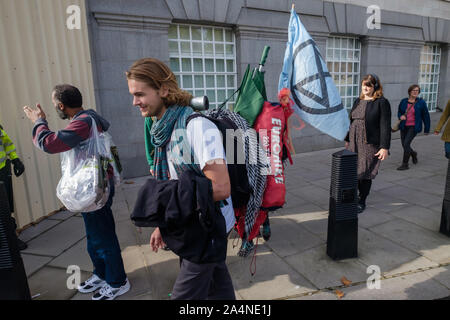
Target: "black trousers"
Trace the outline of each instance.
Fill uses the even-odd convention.
[[[416,152],[411,148],[411,144],[413,140],[416,135],[415,128],[414,126],[405,126],[403,130],[402,129],[400,133],[401,135],[401,141],[404,151],[403,159],[403,163],[407,164],[411,155],[412,154]]]
[[[11,163],[10,160],[7,160],[5,166],[1,169],[0,170],[0,181],[4,182],[4,184],[8,198],[10,210],[12,212],[14,212],[13,192],[12,183]]]
[[[9,207],[11,213],[15,212],[14,211],[13,191],[12,187],[11,166],[10,162],[11,161],[7,160],[6,166],[1,169],[0,170],[0,181],[3,182],[8,199]],[[17,227],[15,219],[11,216],[11,222],[13,225],[15,230]]]
[[[233,284],[225,262],[210,263],[202,264],[192,263],[185,259],[181,259],[180,268],[180,272],[177,278],[172,292],[171,299],[176,300],[235,300],[235,296]]]
[[[369,195],[372,183],[372,180],[368,179],[364,179],[362,180],[358,180],[359,199],[359,203],[361,204],[365,204],[367,196]]]

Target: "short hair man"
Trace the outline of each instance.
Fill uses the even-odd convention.
[[[166,65],[157,59],[145,58],[135,62],[127,73],[129,91],[133,98],[133,105],[139,107],[142,117],[156,117],[157,121],[153,123],[151,131],[152,143],[155,147],[154,166],[154,175],[157,180],[177,179],[184,170],[193,170],[189,165],[181,166],[175,165],[180,159],[176,158],[175,143],[172,139],[172,133],[179,129],[185,129],[188,143],[193,153],[197,159],[199,168],[212,183],[214,201],[226,200],[226,205],[221,208],[226,223],[227,233],[234,225],[235,219],[230,194],[230,183],[222,139],[216,139],[212,142],[204,139],[205,130],[211,130],[219,138],[221,133],[214,124],[208,119],[201,117],[193,118],[186,126],[186,120],[194,111],[188,106],[192,96],[179,88],[174,74]],[[174,286],[171,299],[236,299],[230,275],[224,261],[213,263],[197,264],[182,258],[181,263],[181,269]],[[155,252],[165,245],[158,227],[151,236],[150,244]],[[209,290],[214,287],[214,292]]]
[[[114,194],[113,169],[109,166],[108,173],[110,188],[109,198],[105,206],[95,212],[83,212],[87,238],[87,249],[94,267],[93,275],[79,286],[78,290],[82,293],[89,293],[101,289],[92,296],[92,300],[111,300],[124,293],[130,289],[130,284],[125,273],[121,252],[115,229],[115,224],[111,209]],[[24,110],[26,116],[35,124],[32,131],[34,144],[43,151],[52,154],[67,151],[77,146],[90,137],[91,125],[95,125],[99,132],[107,131],[111,124],[92,109],[84,110],[82,106],[82,95],[76,87],[66,84],[55,86],[52,93],[52,101],[60,118],[70,120],[68,126],[62,130],[53,132],[49,129],[45,114],[40,105],[36,105],[36,110],[25,105]],[[93,118],[96,123],[91,123]]]

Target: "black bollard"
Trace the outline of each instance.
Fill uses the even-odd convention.
[[[346,150],[332,154],[332,166],[330,192],[327,243],[327,254],[334,260],[338,260],[357,257],[358,224],[357,207],[358,200],[357,195],[357,154]]]
[[[441,233],[450,237],[450,159],[448,162],[447,176],[446,180],[446,184],[443,203],[440,227],[440,233]]]
[[[8,198],[5,188],[4,183],[0,181],[0,300],[31,300],[27,279],[23,263],[18,246],[16,233],[12,224],[10,215],[11,215]]]

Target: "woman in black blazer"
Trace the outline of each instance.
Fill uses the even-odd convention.
[[[387,158],[389,152],[391,136],[391,109],[389,101],[383,95],[383,88],[377,76],[372,74],[368,74],[362,80],[362,90],[359,98],[354,102],[353,107],[350,113],[350,119],[351,123],[349,132],[346,138],[346,148],[358,154],[358,188],[359,192],[358,213],[362,213],[366,206],[366,199],[371,189],[372,181],[376,176],[381,162]]]

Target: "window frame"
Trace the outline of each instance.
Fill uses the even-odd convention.
[[[429,112],[436,112],[437,102],[438,104],[439,88],[439,82],[441,67],[442,50],[440,44],[436,43],[425,43],[421,51],[420,56],[418,84],[420,87],[420,96],[426,101]]]
[[[235,92],[237,88],[236,36],[232,28],[222,27],[211,25],[201,25],[182,23],[174,23],[169,28],[169,33],[168,37],[169,45],[169,63],[172,70],[176,76],[180,88],[189,92],[194,96],[207,95],[210,102],[210,108],[216,108]],[[232,108],[236,97],[232,97],[227,104],[227,108]],[[174,38],[174,32],[176,29],[176,38]],[[196,66],[201,68],[201,70],[196,70]],[[185,72],[184,68],[191,69]],[[189,39],[186,32],[189,31]],[[201,48],[201,52],[197,50]],[[187,64],[191,64],[189,68]]]
[[[325,59],[328,70],[338,90],[342,101],[342,103],[347,110],[351,110],[354,100],[360,96],[360,87],[361,77],[360,73],[361,67],[361,40],[357,37],[342,35],[328,35],[326,42],[326,50]],[[353,83],[343,83],[340,81],[348,81],[350,75]],[[348,89],[351,88],[351,95],[348,94]],[[351,63],[351,71],[348,70]],[[341,67],[345,64],[345,68]],[[342,58],[343,54],[346,56]]]

